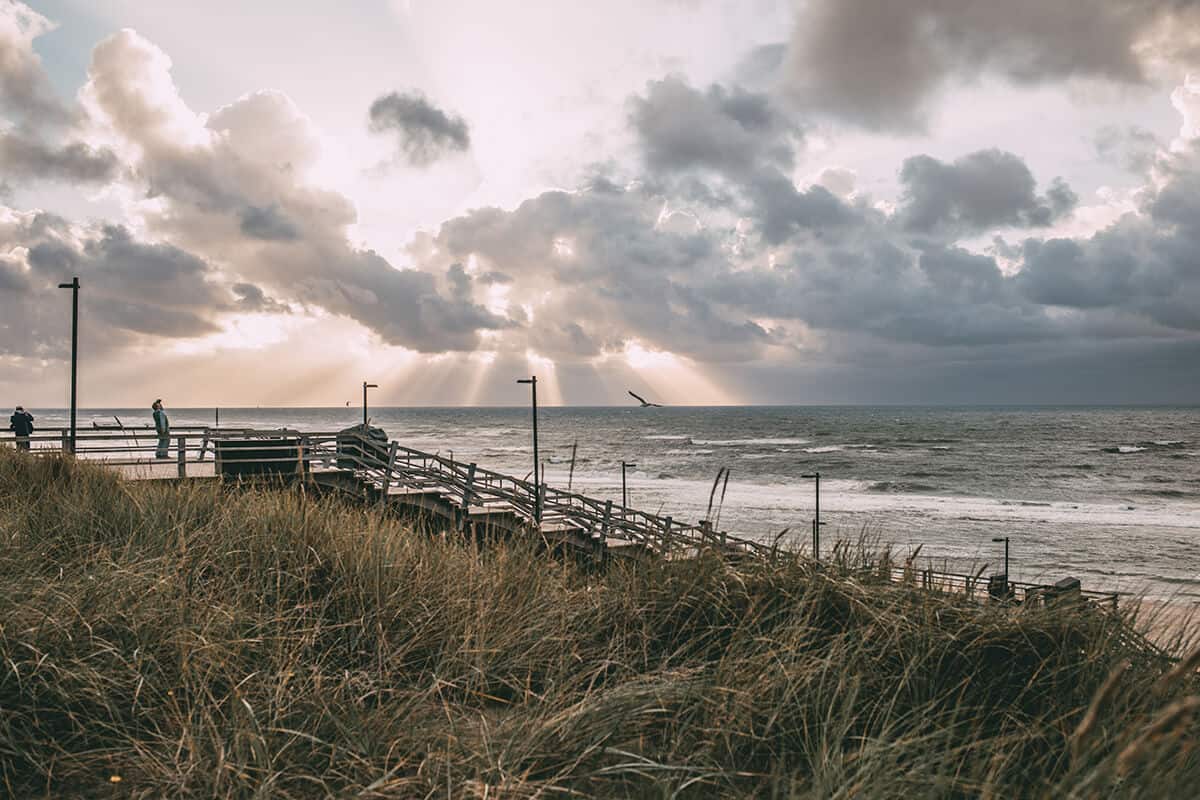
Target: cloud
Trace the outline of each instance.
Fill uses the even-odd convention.
[[[424,352],[475,349],[482,331],[502,328],[510,324],[466,295],[446,295],[433,275],[410,269],[398,269],[376,252],[351,245],[347,233],[356,220],[355,206],[344,196],[313,183],[310,176],[321,150],[314,126],[285,95],[272,91],[248,95],[204,118],[182,101],[170,74],[170,59],[155,46],[132,31],[122,31],[96,46],[87,83],[81,92],[95,122],[114,138],[114,147],[128,156],[131,180],[144,187],[148,200],[137,209],[148,230],[214,262],[236,283],[250,283],[270,290],[280,302],[302,303],[355,319],[389,343]]]
[[[1010,0],[1001,4],[990,0],[913,0],[887,4],[874,0],[814,0],[801,6],[789,45],[783,83],[802,108],[818,110],[872,129],[921,129],[932,98],[947,83],[973,80],[985,74],[998,75],[1019,85],[1078,78],[1092,78],[1124,84],[1145,83],[1153,61],[1193,59],[1197,53],[1196,25],[1200,22],[1200,7],[1188,0],[1079,0],[1057,3],[1040,0]]]
[[[1078,198],[1063,181],[1055,179],[1042,197],[1035,194],[1036,182],[1025,162],[1014,154],[993,149],[974,152],[949,164],[926,155],[911,157],[905,160],[899,174],[904,193],[896,216],[905,230],[920,234],[947,233],[960,235],[976,233],[999,227],[1046,227],[1070,213],[1078,203]]]
[[[0,242],[11,249],[9,255],[0,259],[0,321],[0,355],[19,355],[48,358],[64,357],[68,352],[70,314],[58,284],[78,275],[83,288],[83,314],[89,351],[105,354],[148,337],[188,338],[220,331],[219,316],[231,308],[232,296],[223,288],[213,265],[173,245],[142,240],[120,225],[78,226],[49,214],[17,211],[0,207]]]
[[[1097,156],[1103,161],[1112,163],[1136,175],[1145,175],[1153,164],[1162,145],[1154,133],[1137,125],[1106,125],[1096,132],[1093,141]]]
[[[248,206],[240,212],[240,231],[247,236],[255,239],[285,241],[294,240],[300,237],[300,233],[296,226],[281,213],[277,206],[272,205],[264,207]]]
[[[32,45],[34,39],[54,28],[49,21],[22,3],[6,0],[0,6],[0,109],[19,118],[28,124],[61,123],[69,121],[71,115],[55,95]]]
[[[752,93],[735,86],[731,89],[715,84],[702,92],[690,86],[679,76],[648,82],[644,96],[631,97],[631,123],[638,137],[647,166],[654,172],[674,172],[700,168],[731,176],[742,175],[762,165],[791,169],[794,164],[794,141],[800,138],[799,130],[776,109],[765,94]]]
[[[117,156],[109,149],[95,149],[81,142],[73,142],[57,148],[49,146],[42,141],[13,132],[0,133],[0,167],[8,178],[54,180],[75,183],[94,183],[110,181],[115,176],[120,166]]]
[[[235,308],[240,311],[258,313],[291,313],[290,307],[267,296],[260,287],[249,283],[240,282],[232,285],[231,290],[236,297]]]
[[[371,105],[369,111],[369,128],[374,133],[395,133],[400,156],[411,165],[421,167],[428,166],[447,154],[466,152],[470,147],[470,131],[466,121],[435,106],[425,97],[418,92],[398,93],[394,92],[377,98]]]

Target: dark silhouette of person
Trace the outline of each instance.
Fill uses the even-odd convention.
[[[20,450],[30,450],[30,443],[29,438],[34,430],[34,417],[19,404],[10,418],[10,429],[14,432],[16,439],[16,447]]]
[[[158,435],[158,441],[156,451],[156,458],[160,459],[164,459],[168,458],[168,451],[170,435],[169,421],[161,399],[156,399],[152,405],[155,428]]]

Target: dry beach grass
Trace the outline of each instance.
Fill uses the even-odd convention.
[[[712,555],[689,563],[616,564],[599,573],[514,542],[485,547],[422,532],[372,509],[307,498],[296,490],[126,483],[94,466],[2,452],[0,468],[0,789],[14,797],[752,797],[1186,797],[1200,782],[1197,664],[1166,662],[1129,631],[1135,620],[1087,610],[1003,609],[857,579],[850,555],[820,572],[799,555],[732,565]]]

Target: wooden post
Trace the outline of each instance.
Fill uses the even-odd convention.
[[[187,477],[186,466],[186,436],[180,435],[176,439],[177,447],[177,470],[179,479]]]
[[[664,557],[669,556],[671,547],[671,530],[673,522],[673,518],[669,516],[665,518],[663,533],[663,553]]]
[[[612,509],[613,504],[611,500],[606,500],[602,526],[602,540],[606,541],[611,527]]]
[[[466,483],[463,490],[462,505],[462,514],[460,520],[459,529],[461,533],[466,530],[467,522],[469,515],[469,508],[473,492],[473,487],[477,465],[474,463],[469,463],[467,472]]]
[[[398,441],[392,441],[390,447],[386,471],[383,476],[380,499],[380,503],[386,502],[397,457],[398,446]]]
[[[70,452],[70,442],[69,435],[67,430],[63,430],[61,433],[61,449],[64,454]]]

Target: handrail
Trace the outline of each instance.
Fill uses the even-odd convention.
[[[751,540],[712,531],[708,524],[684,525],[669,518],[529,481],[395,443],[385,444],[352,431],[303,431],[287,428],[267,429],[178,426],[163,437],[152,427],[127,426],[119,427],[76,428],[74,456],[100,460],[111,466],[142,466],[155,463],[176,464],[179,477],[186,477],[188,464],[204,463],[207,451],[222,441],[254,440],[255,456],[244,458],[223,451],[220,462],[226,465],[248,463],[309,464],[338,460],[352,463],[354,470],[375,485],[438,490],[459,498],[469,498],[464,513],[471,506],[504,503],[529,525],[541,528],[553,523],[566,523],[605,537],[640,543],[660,552],[719,545],[732,550],[767,552],[770,548]],[[31,436],[21,438],[37,453],[69,451],[69,428],[52,427],[36,430]],[[174,457],[166,460],[148,458],[166,437]],[[386,464],[380,456],[394,444],[396,459]],[[17,439],[8,432],[0,432],[0,441]],[[354,448],[343,447],[349,439],[357,441]],[[133,458],[144,453],[147,459]]]

